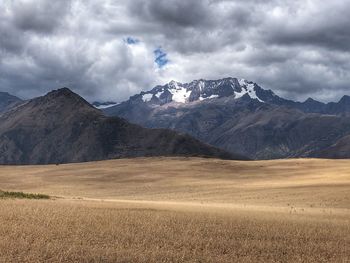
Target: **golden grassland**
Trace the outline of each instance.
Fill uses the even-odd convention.
[[[63,165],[31,166],[0,166],[0,189],[8,191],[46,194],[54,197],[49,200],[32,200],[0,199],[0,262],[350,262],[350,161],[305,159],[245,162],[194,158],[139,158]]]

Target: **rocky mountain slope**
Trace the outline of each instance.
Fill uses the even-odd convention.
[[[64,88],[50,92],[44,96],[33,99],[11,109],[0,115],[0,164],[40,164],[77,162],[127,157],[146,156],[205,156],[231,159],[236,158],[240,159],[240,156],[231,154],[200,142],[187,135],[181,135],[173,131],[161,129],[146,129],[117,117],[107,117],[99,110],[95,108],[79,96],[68,89]]]
[[[270,90],[265,90],[255,83],[248,81],[231,78],[216,80],[199,80],[183,84],[173,81],[163,86],[158,86],[149,91],[132,96],[129,100],[112,107],[104,109],[105,113],[111,116],[120,116],[132,122],[151,128],[168,128],[186,133],[214,146],[230,151],[236,152],[254,159],[262,159],[296,157],[324,157],[326,149],[334,149],[335,145],[341,143],[341,139],[350,134],[350,97],[345,96],[337,103],[323,103],[310,99],[303,102],[296,102],[279,97]],[[350,157],[350,152],[344,153],[329,153],[326,157],[333,158]]]
[[[23,101],[21,99],[6,92],[0,92],[0,113],[3,112],[4,112],[17,105]]]

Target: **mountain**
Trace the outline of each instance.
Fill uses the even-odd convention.
[[[323,149],[317,153],[317,155],[323,158],[335,158],[339,159],[350,158],[350,135],[347,135],[337,141],[336,143],[325,149]]]
[[[186,83],[184,84],[173,81],[163,86],[158,86],[147,92],[141,92],[141,94],[133,96],[131,100],[141,100],[145,103],[149,103],[153,105],[164,105],[172,102],[177,103],[185,103],[197,101],[202,101],[216,98],[229,97],[231,96],[237,99],[245,96],[254,99],[261,101],[273,101],[279,98],[270,90],[267,91],[260,88],[259,86],[252,82],[244,80],[240,80],[233,78],[226,78],[219,80],[196,80],[190,83]]]
[[[350,113],[350,96],[345,95],[345,96],[342,97],[338,103],[331,102],[326,105],[326,110],[325,112],[332,114],[345,114]]]
[[[17,105],[23,101],[21,99],[6,92],[0,92],[0,113],[3,112],[4,112]]]
[[[157,86],[151,90],[133,96],[127,101],[114,106],[107,102],[108,108],[104,111],[112,116],[120,113],[122,108],[129,112],[131,107],[140,107],[144,109],[150,107],[153,109],[157,106],[167,105],[174,107],[184,104],[190,104],[194,102],[206,102],[221,98],[245,99],[256,100],[260,102],[297,109],[307,113],[338,114],[350,114],[350,96],[345,96],[338,102],[323,103],[310,98],[303,102],[297,102],[279,97],[273,91],[264,89],[255,83],[247,80],[234,78],[226,78],[217,80],[197,80],[183,84],[178,82],[172,81],[165,85],[161,86]]]
[[[148,129],[129,123],[125,120],[117,117],[107,117],[99,110],[95,108],[79,96],[68,89],[65,88],[53,91],[42,97],[35,98],[9,110],[0,116],[0,164],[41,164],[56,163],[79,162],[127,157],[146,156],[205,156],[231,159],[240,157],[207,145],[187,135],[182,135],[175,132],[163,129]]]
[[[239,80],[232,77],[218,80],[199,80],[183,84],[173,81],[163,86],[158,86],[149,91],[132,96],[129,100],[104,110],[107,115],[123,117],[131,122],[150,128],[167,128],[186,133],[202,141],[225,150],[241,154],[253,159],[263,159],[297,157],[320,157],[324,155],[322,151],[334,145],[342,138],[350,133],[350,123],[348,98],[346,96],[337,103],[321,103],[310,98],[304,102],[296,102],[279,97],[270,90],[265,90],[255,83],[245,80]]]

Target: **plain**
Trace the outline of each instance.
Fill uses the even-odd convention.
[[[300,159],[268,161],[226,161],[214,159],[186,158],[138,158],[130,159],[60,165],[32,166],[0,166],[0,190],[51,195],[51,200],[22,200],[0,199],[0,262],[201,262],[348,262],[350,258],[350,161],[335,160]]]

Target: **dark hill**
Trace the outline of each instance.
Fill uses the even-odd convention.
[[[50,92],[44,96],[33,99],[13,108],[0,116],[0,164],[39,164],[58,163],[79,162],[127,157],[148,156],[203,156],[233,159],[234,158],[241,159],[242,158],[202,143],[192,137],[163,129],[148,129],[129,123],[125,120],[117,117],[106,117],[101,111],[96,109],[79,96],[68,89],[64,88]]]

